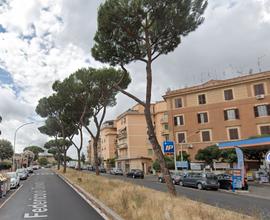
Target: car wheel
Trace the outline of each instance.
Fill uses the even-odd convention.
[[[172,182],[175,186],[175,180],[173,178]]]
[[[180,186],[184,186],[182,181],[180,181],[179,184]]]
[[[203,187],[201,183],[198,183],[197,186],[198,189],[201,190],[203,189]]]

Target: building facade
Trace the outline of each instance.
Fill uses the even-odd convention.
[[[194,160],[196,154],[199,149],[208,146],[213,145],[219,142],[244,139],[254,136],[266,134],[270,134],[270,72],[264,72],[255,74],[238,77],[226,80],[211,80],[201,85],[191,87],[167,92],[163,97],[167,104],[168,116],[169,138],[176,143],[177,154],[180,154],[181,149],[191,155],[191,160]]]

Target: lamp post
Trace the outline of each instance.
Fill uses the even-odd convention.
[[[33,122],[27,122],[29,123],[25,123],[21,125],[17,128],[16,129],[14,135],[14,145],[13,149],[14,147],[13,158],[13,169],[15,172],[15,151],[16,147],[15,149],[16,139],[17,131],[21,128],[27,125],[35,123]]]

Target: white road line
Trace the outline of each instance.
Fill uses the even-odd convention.
[[[22,188],[23,184],[22,183],[19,188],[5,201],[4,201],[0,207],[0,210],[14,195]]]

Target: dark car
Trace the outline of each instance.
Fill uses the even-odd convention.
[[[179,185],[181,180],[183,179],[183,174],[177,173],[179,172],[174,172],[170,171],[171,179],[172,177],[173,184]],[[162,174],[158,176],[158,181],[162,183],[166,182],[165,181],[164,177]]]
[[[139,178],[143,179],[144,177],[144,172],[142,170],[138,169],[133,169],[127,173],[126,176],[129,177],[135,178]]]
[[[218,190],[219,186],[218,179],[216,175],[212,173],[206,173],[202,172],[204,173],[188,173],[183,176],[182,180],[180,180],[180,185],[185,186],[195,187],[199,189],[199,190],[206,189],[211,189]]]
[[[232,189],[232,175],[228,174],[218,174],[217,176],[219,184],[221,189],[225,189],[229,190]],[[244,187],[243,185],[242,190],[248,190],[248,184],[246,178],[244,181]]]
[[[99,172],[102,173],[106,173],[106,169],[103,167],[99,167]]]

